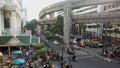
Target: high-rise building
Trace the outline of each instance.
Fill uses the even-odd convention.
[[[104,7],[104,11],[107,12],[120,11],[120,3],[108,3],[110,4],[105,4]],[[114,38],[115,37],[114,33],[114,29],[118,28],[116,29],[118,29],[117,35],[119,39],[120,37],[120,23],[113,22],[109,22],[111,23],[113,27],[112,28],[113,33],[111,34]]]
[[[110,3],[108,4],[96,5],[84,7],[78,9],[73,11],[74,15],[78,14],[82,14],[95,13],[103,12],[107,12],[120,11],[120,3]],[[98,29],[91,26],[93,26],[97,24],[93,22],[92,24],[86,24],[87,28],[86,27],[86,31],[94,33],[97,32],[99,33],[97,33],[99,37],[100,36],[104,33],[102,32],[107,30],[103,29],[103,25],[104,23],[99,22],[101,23],[96,23],[100,25],[100,27]],[[113,32],[115,28],[118,28],[119,30],[118,34],[120,31],[120,24],[115,22],[109,22],[107,23],[111,23],[113,27],[112,26],[112,30]],[[120,36],[120,34],[117,35]]]
[[[22,27],[21,23],[22,24],[21,22],[25,19],[22,19],[23,15],[22,14],[22,0],[1,0],[0,3],[0,36],[7,35],[20,35],[21,33],[21,25]]]
[[[104,5],[94,5],[90,6],[82,7],[73,11],[73,13],[74,15],[79,14],[84,14],[93,13],[97,13],[104,12]],[[103,31],[103,23],[100,22],[96,23],[93,22],[92,24],[84,24],[87,26],[86,31],[86,32],[90,32],[96,34],[97,36],[101,36],[103,32],[102,29]],[[91,28],[91,26],[98,25],[99,23],[99,27],[97,28]],[[90,28],[89,29],[89,27],[90,27]]]

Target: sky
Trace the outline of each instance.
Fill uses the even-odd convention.
[[[41,10],[46,7],[54,3],[59,2],[64,0],[23,0],[23,7],[27,9],[27,20],[29,21],[33,19],[37,19],[38,21],[39,17],[39,14],[40,10]]]

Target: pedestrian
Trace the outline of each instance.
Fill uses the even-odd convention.
[[[73,68],[72,64],[70,63],[69,62],[69,67],[72,68]]]
[[[52,68],[56,68],[55,67],[52,63]]]
[[[44,63],[43,68],[46,68],[46,65]]]
[[[71,62],[71,56],[69,54],[68,59],[68,61]]]
[[[64,68],[70,68],[68,64],[66,62],[66,67]]]
[[[76,58],[75,53],[72,57],[73,61],[77,61],[75,60]]]
[[[61,68],[64,68],[64,62],[62,60],[61,64]]]

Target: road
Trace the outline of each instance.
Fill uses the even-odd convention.
[[[72,61],[70,63],[72,64],[73,68],[119,68],[120,67],[120,63],[109,62],[104,60],[100,58],[95,56],[95,54],[99,53],[97,52],[92,51],[94,50],[90,50],[90,48],[82,48],[79,50],[75,50],[77,58],[76,57],[77,61],[76,62]],[[61,49],[60,45],[53,45],[52,43],[48,43],[51,45],[51,48],[54,48],[61,53]],[[56,67],[54,68],[60,68],[60,63],[58,62],[56,63],[55,61],[54,64]],[[67,60],[67,56],[63,56],[66,57]],[[67,62],[69,62],[68,60]]]
[[[106,62],[106,61],[99,59],[101,58],[93,57],[88,57],[90,58],[86,58],[77,60],[77,62],[71,62],[71,64],[72,64],[74,68],[119,68],[120,66],[120,64],[110,62]]]

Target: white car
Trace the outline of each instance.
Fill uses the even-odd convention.
[[[73,43],[76,44],[77,43],[76,39],[73,39]]]
[[[80,48],[81,47],[76,45],[78,44],[76,44],[72,46],[73,48],[79,50]]]
[[[59,43],[59,42],[55,40],[53,43],[53,44],[58,45]]]

